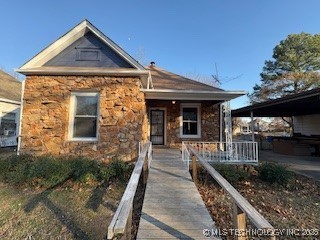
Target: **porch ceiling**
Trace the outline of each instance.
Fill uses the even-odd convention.
[[[155,100],[205,100],[226,101],[231,100],[244,95],[247,93],[243,91],[206,91],[184,90],[162,89],[161,90],[157,89],[143,89],[141,90],[145,93],[145,97],[146,99]]]

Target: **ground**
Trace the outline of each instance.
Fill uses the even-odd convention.
[[[320,239],[320,232],[320,184],[309,178],[295,174],[294,177],[286,187],[262,182],[257,176],[251,176],[249,179],[233,185],[276,229],[297,229],[304,231],[310,235],[317,233],[317,238],[313,236],[308,236],[300,237],[287,234],[280,239]],[[197,186],[212,217],[216,222],[218,229],[233,229],[232,219],[231,221],[232,203],[231,199],[228,195],[214,180],[208,180],[207,182],[203,181]],[[224,239],[234,239],[229,236]],[[309,232],[305,231],[312,230]]]
[[[114,183],[108,186],[106,185],[100,186],[96,184],[91,186],[84,186],[65,183],[61,186],[47,190],[38,190],[22,189],[1,183],[0,186],[0,238],[3,239],[97,239],[103,239],[106,235],[108,225],[117,207],[125,187],[125,185],[120,183]]]
[[[312,178],[320,182],[320,161],[319,157],[311,156],[299,156],[287,155],[275,153],[273,151],[269,150],[260,150],[259,153],[259,157],[260,161],[276,162],[285,165],[293,171],[305,176]]]

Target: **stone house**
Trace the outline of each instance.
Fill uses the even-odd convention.
[[[162,145],[170,147],[180,146],[182,141],[186,140],[209,141],[219,141],[220,122],[219,107],[221,103],[242,95],[243,91],[226,91],[172,73],[159,68],[153,62],[149,67],[144,67],[88,21],[84,20],[79,24],[34,57],[16,71],[26,75],[23,98],[23,115],[21,125],[21,142],[20,151],[35,154],[79,154],[105,159],[117,155],[126,161],[136,157],[139,141],[151,140],[154,145]]]

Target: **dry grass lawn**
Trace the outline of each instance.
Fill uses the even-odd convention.
[[[120,183],[114,183],[109,186],[104,185],[100,186],[96,184],[91,186],[82,186],[67,182],[60,186],[46,190],[34,190],[18,188],[1,183],[0,186],[0,238],[3,239],[97,239],[103,239],[106,235],[108,225],[117,207],[119,201],[126,186]]]

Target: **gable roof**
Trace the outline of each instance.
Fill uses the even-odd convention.
[[[1,70],[0,71],[0,98],[5,100],[9,100],[19,102],[21,101],[21,86],[22,88],[21,82],[15,79],[15,78]]]
[[[54,75],[57,72],[61,73],[63,71],[67,74],[74,74],[76,71],[76,69],[68,68],[63,69],[62,67],[49,67],[43,66],[76,41],[90,32],[120,56],[124,60],[134,68],[134,70],[138,71],[142,74],[148,75],[148,73],[141,64],[140,64],[119,46],[99,30],[87,20],[85,19],[61,37],[51,44],[19,68],[17,71],[21,73],[26,75],[31,74],[50,74],[51,71]],[[101,69],[102,73],[105,74],[108,72],[113,73],[115,69]],[[86,67],[83,67],[82,72],[85,72]],[[133,71],[132,69],[128,69],[128,71]],[[90,74],[90,71],[87,71],[87,74]]]
[[[153,64],[152,64],[145,68],[150,71],[152,79],[152,84],[154,89],[162,89],[183,90],[188,90],[209,91],[225,91],[221,89],[211,86],[207,84],[196,81],[173,73],[165,70],[158,67]]]

